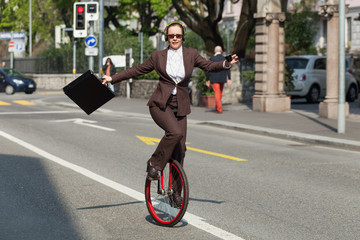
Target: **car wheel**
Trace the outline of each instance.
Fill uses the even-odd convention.
[[[349,88],[349,89],[346,96],[346,100],[349,102],[354,102],[357,98],[358,96],[356,95],[358,95],[356,86],[353,83]]]
[[[15,90],[13,86],[9,85],[8,84],[5,88],[5,92],[7,95],[11,95],[15,93]]]
[[[315,85],[313,85],[310,89],[307,95],[306,94],[306,99],[308,103],[315,103],[319,101],[320,93],[319,87]]]

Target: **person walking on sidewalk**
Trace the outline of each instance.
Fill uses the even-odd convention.
[[[112,61],[111,58],[107,58],[105,63],[102,68],[104,74],[108,76],[114,76],[112,75],[116,74],[116,70],[115,66]],[[114,86],[112,85],[111,84],[110,88],[113,92],[114,90]]]
[[[187,48],[183,46],[186,30],[184,25],[178,21],[174,21],[167,25],[164,32],[165,36],[165,40],[169,42],[169,46],[166,49],[152,52],[151,56],[141,64],[120,72],[112,76],[103,75],[103,84],[109,83],[113,84],[131,78],[137,77],[155,70],[159,76],[159,84],[150,98],[147,104],[152,118],[157,125],[165,131],[165,134],[147,163],[147,177],[151,179],[155,179],[159,177],[159,173],[166,165],[169,159],[174,158],[183,165],[186,149],[187,115],[191,112],[190,107],[190,101],[188,91],[188,86],[194,67],[198,67],[208,72],[219,71],[223,71],[230,68],[232,64],[238,62],[238,57],[234,54],[231,61],[215,62],[206,59],[199,55],[198,50],[191,48]]]
[[[224,84],[226,81],[229,87],[231,84],[231,77],[230,70],[225,70],[227,71],[218,72],[206,73],[206,86],[210,88],[210,81],[215,95],[216,113],[222,113],[223,110],[221,102]],[[216,62],[223,62],[226,58],[222,55],[223,51],[221,46],[216,46],[214,50],[215,55],[211,57],[210,60]]]

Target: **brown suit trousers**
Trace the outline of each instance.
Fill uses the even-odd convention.
[[[187,128],[187,116],[176,116],[175,113],[177,110],[177,99],[176,95],[172,95],[169,99],[167,107],[165,109],[161,109],[156,106],[152,106],[149,108],[151,116],[157,125],[165,131],[165,134],[161,140],[155,151],[149,160],[152,166],[158,170],[162,170],[165,166],[168,160],[172,158],[180,162],[182,166],[185,155],[186,147],[185,145]]]

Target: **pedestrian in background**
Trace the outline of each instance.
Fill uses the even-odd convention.
[[[112,75],[116,74],[116,70],[115,66],[112,61],[111,58],[107,58],[106,62],[105,63],[102,68],[103,69],[103,73],[108,76],[114,76]],[[110,87],[112,91],[114,91],[114,87],[112,84]]]
[[[4,60],[2,63],[2,68],[5,68],[6,64],[6,62]]]
[[[148,73],[154,70],[159,74],[159,84],[147,103],[152,118],[157,125],[166,132],[148,162],[147,167],[147,177],[150,179],[158,179],[160,173],[166,165],[169,159],[173,158],[183,165],[186,148],[185,144],[187,132],[187,115],[191,112],[190,107],[190,100],[188,92],[188,86],[194,67],[198,67],[208,72],[217,71],[223,71],[230,68],[232,64],[238,62],[238,57],[234,54],[229,62],[225,60],[222,62],[214,62],[206,59],[199,55],[198,50],[184,47],[182,43],[185,39],[185,35],[186,31],[185,26],[180,22],[176,21],[168,24],[164,32],[165,36],[165,40],[169,42],[169,46],[163,50],[153,52],[150,57],[141,64],[120,72],[112,76],[103,75],[103,84],[112,83],[112,84]],[[175,192],[175,203],[182,202],[180,198],[180,192]]]
[[[227,71],[218,72],[206,73],[206,86],[210,88],[210,82],[214,91],[216,107],[216,113],[222,113],[223,111],[222,104],[221,102],[224,84],[226,81],[229,87],[231,84],[231,77],[230,70],[225,70]],[[214,50],[215,55],[211,57],[210,60],[216,62],[223,62],[226,58],[222,55],[223,51],[221,46],[216,46]]]

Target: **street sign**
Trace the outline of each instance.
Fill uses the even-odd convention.
[[[86,46],[92,48],[96,46],[97,42],[97,40],[95,36],[91,35],[87,37],[85,41]]]
[[[0,39],[25,39],[26,35],[25,32],[0,32]]]
[[[14,52],[15,50],[15,42],[14,41],[10,41],[9,44],[8,52]]]
[[[97,56],[98,54],[98,48],[94,47],[89,47],[85,48],[85,55],[88,56]]]

